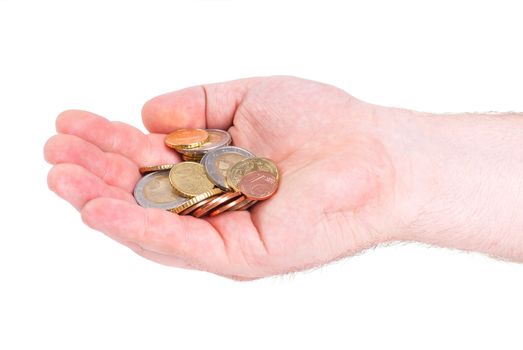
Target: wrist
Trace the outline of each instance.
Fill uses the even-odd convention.
[[[413,240],[443,246],[478,251],[515,260],[523,260],[523,147],[523,117],[515,115],[485,115],[475,114],[435,115],[410,111],[377,107],[378,118],[390,120],[395,126],[389,128],[384,139],[395,167],[396,175],[395,191],[397,200],[394,204],[398,220],[398,239]]]

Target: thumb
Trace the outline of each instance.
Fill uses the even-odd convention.
[[[263,78],[249,78],[221,83],[209,84],[191,87],[158,96],[145,103],[142,110],[142,117],[144,125],[151,133],[168,133],[180,128],[209,128],[228,129],[232,124],[237,107],[251,87]]]

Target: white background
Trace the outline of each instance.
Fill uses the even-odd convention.
[[[85,109],[141,127],[141,103],[157,94],[192,85],[256,75],[289,74],[333,84],[368,102],[436,112],[523,110],[523,15],[517,1],[232,1],[0,1],[0,162],[1,166],[0,307],[0,349],[298,349],[302,348],[349,349],[391,348],[406,349],[522,349],[523,266],[477,255],[411,244],[381,247],[314,271],[244,283],[231,281],[205,273],[168,268],[143,260],[124,247],[83,225],[78,213],[46,188],[46,174],[50,167],[43,160],[42,147],[54,131],[54,120],[59,111],[70,108]]]

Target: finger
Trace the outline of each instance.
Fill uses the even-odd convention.
[[[64,199],[71,203],[75,208],[79,210],[89,201],[95,198],[102,197],[116,198],[131,203],[135,203],[133,196],[129,193],[117,187],[110,186],[98,177],[80,166],[73,164],[58,164],[51,169],[48,175],[48,185],[50,189]]]
[[[77,136],[95,145],[104,151],[120,154],[130,159],[139,166],[152,165],[175,162],[179,161],[179,158],[174,151],[165,146],[164,141],[165,135],[157,134],[145,135],[139,130],[127,124],[119,122],[112,122],[102,117],[89,112],[77,110],[69,110],[60,114],[56,121],[56,127],[58,132]]]
[[[142,110],[142,118],[145,126],[150,132],[167,133],[180,128],[216,128],[226,130],[231,126],[236,109],[249,89],[263,78],[250,78],[221,83],[211,84],[192,87],[158,96],[146,102]]]
[[[122,188],[125,192],[131,192],[140,177],[137,165],[129,159],[119,154],[107,152],[104,152],[96,146],[74,135],[63,134],[59,134],[50,138],[47,142],[44,148],[44,154],[46,161],[52,164],[70,163],[79,165],[100,178],[105,182],[110,185]]]
[[[180,216],[156,209],[147,209],[119,200],[104,198],[98,198],[86,204],[82,211],[82,218],[87,225],[106,234],[114,239],[133,242],[147,250],[164,255],[172,256],[183,261],[193,267],[223,275],[250,276],[256,273],[251,266],[245,259],[239,246],[243,240],[226,242],[218,231],[207,221],[187,216]],[[222,223],[221,228],[227,230],[236,230],[239,234],[251,229],[240,220],[236,222],[231,221],[227,224]]]
[[[116,240],[132,242],[146,250],[165,255],[176,257],[194,265],[199,265],[203,261],[211,262],[215,264],[222,265],[226,262],[226,258],[223,242],[217,232],[207,222],[190,217],[183,217],[169,212],[156,209],[149,209],[130,204],[124,201],[106,198],[99,198],[88,202],[82,211],[82,217],[85,223],[92,228],[102,232]]]

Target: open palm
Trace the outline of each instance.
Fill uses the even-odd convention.
[[[144,124],[152,133],[147,135],[127,124],[112,122],[91,113],[73,110],[62,113],[57,120],[58,135],[53,136],[45,146],[46,160],[54,165],[47,178],[50,188],[81,211],[84,223],[126,245],[142,256],[160,263],[174,266],[200,269],[238,279],[247,279],[305,269],[354,253],[389,239],[385,234],[390,228],[385,214],[391,211],[394,174],[390,160],[378,136],[374,133],[372,107],[331,86],[289,77],[271,77],[239,80],[226,83],[198,86],[156,97],[145,104],[143,111]],[[258,156],[272,159],[279,166],[281,181],[277,194],[269,200],[259,203],[249,211],[228,212],[213,218],[198,219],[190,216],[181,216],[157,209],[148,209],[137,206],[131,194],[139,176],[138,167],[181,161],[179,157],[163,144],[165,134],[178,128],[223,128],[231,133],[234,145],[246,148]]]

